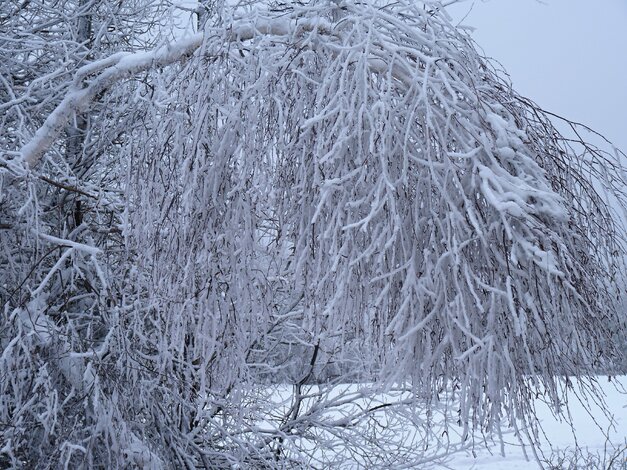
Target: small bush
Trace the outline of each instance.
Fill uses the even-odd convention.
[[[541,462],[546,470],[582,470],[586,469],[603,470],[627,470],[627,439],[624,444],[615,446],[608,443],[602,451],[592,451],[586,448],[577,448],[573,449],[557,450],[546,459]]]

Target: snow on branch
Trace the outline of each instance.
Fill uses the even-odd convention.
[[[208,32],[198,33],[179,41],[162,45],[150,51],[127,53],[117,53],[105,58],[90,63],[78,69],[75,74],[72,85],[61,102],[49,115],[33,137],[20,150],[21,159],[28,168],[34,168],[42,156],[57,139],[74,114],[86,111],[97,96],[118,82],[144,71],[169,65],[182,60],[194,53],[201,45]],[[270,20],[255,18],[254,22],[246,19],[236,22],[229,26],[225,42],[243,42],[260,35],[298,37],[307,32],[329,36],[334,36],[333,25],[322,17],[297,21],[283,18]],[[387,61],[388,50],[378,45],[371,50],[372,57],[368,58],[370,68],[377,72],[388,72]],[[396,64],[391,72],[396,78],[403,81],[409,86],[413,78],[411,72]]]
[[[129,53],[116,53],[109,57],[92,62],[78,69],[71,86],[62,101],[48,117],[29,142],[23,146],[20,152],[22,160],[29,169],[35,167],[42,156],[59,136],[74,113],[85,112],[98,95],[120,81],[150,69],[166,66],[184,59],[195,52],[203,42],[204,34],[198,33],[178,41],[162,45],[150,51]],[[313,30],[311,29],[325,30],[325,24],[316,22],[308,22],[298,25],[279,19],[272,21],[241,22],[233,24],[229,29],[226,41],[245,41],[259,34],[276,35],[288,35],[293,29]]]
[[[159,47],[153,51],[132,53],[118,53],[111,57],[90,63],[77,71],[77,78],[61,102],[48,117],[29,142],[23,146],[20,152],[22,160],[29,169],[35,167],[42,156],[56,140],[74,114],[85,111],[97,95],[111,87],[116,82],[140,72],[155,67],[164,66],[180,60],[197,49],[202,42],[202,34],[197,34],[178,42]],[[85,82],[86,78],[97,71],[98,75]]]

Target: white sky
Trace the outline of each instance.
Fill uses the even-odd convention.
[[[469,0],[448,9],[459,20],[468,13],[462,24],[478,28],[471,34],[487,55],[499,61],[510,75],[514,88],[521,94],[530,98],[548,110],[588,125],[603,134],[622,150],[627,153],[627,0],[545,0],[541,3],[536,0]]]

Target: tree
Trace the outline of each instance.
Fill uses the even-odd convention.
[[[618,159],[580,140],[562,137],[551,124],[551,115],[513,91],[433,1],[421,6],[403,1],[390,4],[340,2],[223,8],[197,34],[152,48],[132,44],[138,51],[107,53],[73,69],[71,82],[45,66],[19,95],[10,85],[2,104],[15,118],[3,120],[1,174],[4,191],[1,213],[3,307],[0,370],[2,457],[10,465],[70,465],[218,467],[328,467],[351,461],[374,467],[427,464],[460,446],[473,444],[474,431],[496,432],[509,425],[519,438],[538,443],[533,396],[540,392],[561,414],[570,376],[582,377],[586,390],[595,393],[593,374],[620,361],[618,301],[623,292],[625,241],[615,210],[626,206],[624,170]],[[22,108],[35,84],[59,83],[52,107]],[[89,165],[78,172],[69,159],[90,153]],[[463,435],[459,445],[443,438],[456,429]],[[31,132],[19,117],[22,113],[39,128]]]

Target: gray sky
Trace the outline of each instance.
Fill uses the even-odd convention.
[[[471,34],[487,55],[499,61],[509,73],[515,89],[548,110],[588,125],[603,134],[622,150],[627,153],[627,0],[543,0],[543,4],[536,0],[470,0],[449,9],[457,20],[468,14],[462,24],[478,28]]]

